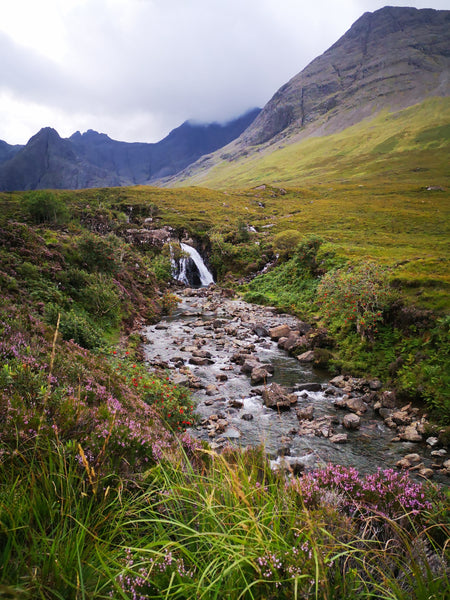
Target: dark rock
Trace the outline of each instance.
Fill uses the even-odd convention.
[[[304,407],[300,407],[296,409],[297,418],[300,420],[313,420],[314,406],[311,404]]]
[[[241,416],[241,420],[242,419],[246,421],[250,421],[254,419],[254,416],[250,413],[245,413]]]
[[[269,332],[267,328],[261,323],[260,324],[259,322],[252,325],[252,331],[259,337],[267,337],[269,336]]]
[[[295,391],[309,391],[314,392],[321,391],[322,387],[322,384],[314,382],[310,383],[304,383],[296,384],[294,387]]]
[[[253,369],[251,373],[251,383],[255,385],[257,385],[261,383],[265,383],[267,380],[271,375],[265,367],[261,366]]]

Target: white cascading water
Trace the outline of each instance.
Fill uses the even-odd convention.
[[[202,286],[205,287],[214,282],[213,276],[212,275],[206,266],[202,258],[196,249],[184,243],[180,243],[181,249],[188,254],[195,264],[198,270],[200,281]],[[179,273],[176,279],[187,285],[191,285],[187,277],[187,264],[188,258],[181,258],[180,260]]]

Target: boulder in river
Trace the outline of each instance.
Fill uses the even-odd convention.
[[[251,383],[255,385],[262,384],[260,383],[265,383],[267,380],[271,375],[271,374],[268,369],[263,366],[258,366],[253,369],[251,373]]]
[[[343,425],[346,429],[351,430],[359,429],[361,421],[358,415],[354,414],[355,413],[351,413],[346,415],[345,414],[343,421]]]
[[[265,405],[269,408],[284,410],[289,410],[292,405],[297,403],[298,400],[295,394],[288,393],[284,387],[276,383],[272,383],[263,390],[262,397]]]
[[[283,337],[287,337],[291,331],[289,326],[286,324],[282,324],[277,326],[276,326],[269,329],[269,334],[271,339],[275,341],[279,340],[279,338]]]

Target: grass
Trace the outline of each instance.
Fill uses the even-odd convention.
[[[345,506],[352,496],[342,493],[347,480],[358,486],[366,480],[342,469],[333,475],[336,485],[329,487],[324,475],[317,489],[321,499],[313,498],[309,487],[315,480],[286,480],[271,473],[261,450],[219,455],[199,449],[179,454],[179,460],[157,464],[144,474],[137,487],[115,477],[102,477],[95,493],[85,472],[61,444],[49,445],[38,439],[34,452],[7,457],[0,465],[0,576],[2,597],[69,600],[118,598],[147,600],[152,598],[247,599],[361,599],[365,598],[426,599],[444,596],[448,587],[445,557],[445,540],[448,535],[444,497],[430,487],[409,492],[417,495],[424,507],[416,512],[402,507],[364,511],[365,496],[360,496],[360,510],[348,512]],[[410,485],[402,475],[399,486]],[[380,485],[380,503],[385,493]]]

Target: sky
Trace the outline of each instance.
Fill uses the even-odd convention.
[[[77,131],[95,130],[121,141],[157,142],[187,119],[199,122],[225,122],[256,106],[263,107],[280,87],[338,40],[364,12],[376,10],[386,5],[422,8],[450,9],[450,0],[406,1],[384,0],[197,0],[0,0],[0,139],[12,144],[24,144],[43,127],[54,127],[63,138]]]

